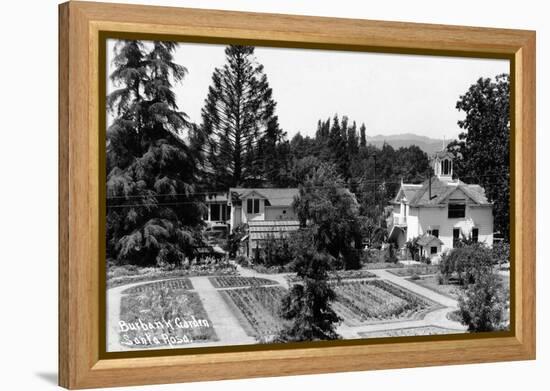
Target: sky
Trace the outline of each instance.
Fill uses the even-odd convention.
[[[322,50],[256,47],[255,54],[257,61],[263,65],[277,105],[276,110],[280,125],[290,138],[297,133],[314,136],[318,119],[347,115],[352,122],[365,123],[368,136],[412,133],[438,139],[454,139],[461,131],[456,122],[465,116],[455,108],[457,101],[479,77],[490,77],[509,72],[509,60],[481,59]],[[210,85],[213,71],[225,63],[224,45],[181,43],[175,54],[175,62],[187,67],[188,73],[183,82],[175,87],[179,109],[186,113],[193,122],[200,123],[200,113]],[[110,40],[108,44],[108,75],[112,70],[111,60],[114,41]],[[108,92],[114,87],[108,82]]]

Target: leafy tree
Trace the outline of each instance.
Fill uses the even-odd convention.
[[[459,307],[459,313],[462,319],[462,323],[467,326],[470,332],[485,332],[498,330],[504,328],[503,322],[505,318],[506,303],[506,299],[501,287],[501,283],[497,275],[491,272],[486,273],[480,273],[476,278],[474,283],[469,285],[459,297],[458,303]]]
[[[319,251],[325,251],[335,258],[343,258],[346,269],[355,269],[360,267],[359,258],[355,250],[359,250],[362,244],[361,231],[361,222],[358,216],[359,206],[355,197],[345,186],[344,182],[338,174],[334,166],[327,163],[321,163],[299,188],[299,194],[293,205],[302,227],[310,227],[314,233],[316,246]]]
[[[317,251],[315,244],[315,239],[311,229],[305,229],[295,234],[293,245],[293,252],[297,255],[294,264],[294,270],[301,281],[291,287],[288,293],[282,300],[281,311],[282,318],[289,321],[288,325],[282,330],[277,339],[281,342],[289,342],[327,340],[339,339],[334,326],[341,320],[331,307],[330,303],[336,298],[335,292],[328,282],[328,272],[330,268],[331,260],[329,255]]]
[[[455,274],[460,284],[471,284],[475,282],[476,278],[480,275],[491,272],[492,266],[492,254],[490,249],[482,243],[474,243],[469,245],[465,245],[452,249],[448,254],[443,256],[440,265],[440,271],[445,278],[447,280]]]
[[[107,98],[108,108],[115,117],[107,132],[107,257],[122,263],[146,265],[157,265],[167,263],[180,264],[184,257],[192,254],[193,244],[200,239],[200,229],[204,207],[195,192],[194,184],[197,180],[198,168],[196,162],[200,160],[200,154],[184,143],[180,137],[184,129],[189,126],[185,114],[177,109],[171,82],[182,82],[187,69],[173,62],[173,53],[177,44],[170,42],[155,42],[147,46],[139,41],[120,41],[115,45],[114,70],[110,76],[116,88]]]
[[[465,113],[465,118],[457,123],[465,131],[459,135],[459,139],[448,146],[448,150],[455,154],[454,165],[454,171],[457,176],[466,182],[478,183],[485,188],[488,199],[494,203],[493,209],[495,229],[501,233],[505,239],[509,239],[510,180],[509,159],[510,119],[510,108],[509,104],[510,94],[509,75],[504,74],[498,76],[493,80],[489,78],[480,78],[457,102],[456,108]]]
[[[214,182],[218,187],[225,188],[238,185],[253,187],[264,180],[262,168],[267,159],[272,159],[275,153],[274,146],[283,136],[274,114],[276,104],[272,97],[272,92],[262,66],[254,56],[254,47],[248,46],[231,45],[225,49],[226,63],[222,68],[216,68],[212,77],[212,82],[202,112],[202,131],[208,140],[208,161]],[[268,167],[269,175],[273,175],[274,167]]]

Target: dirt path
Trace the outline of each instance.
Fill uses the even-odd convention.
[[[204,308],[214,328],[219,339],[215,344],[224,346],[256,343],[255,338],[248,336],[222,297],[219,290],[213,286],[207,277],[191,277],[190,279],[194,287],[194,291],[198,293]]]
[[[243,267],[235,263],[237,270],[237,274],[244,277],[250,277],[263,278],[276,281],[287,290],[289,287],[288,282],[285,277],[294,273],[282,273],[274,274],[260,273],[252,269],[247,268],[243,268]]]

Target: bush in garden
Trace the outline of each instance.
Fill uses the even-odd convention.
[[[276,238],[272,235],[269,235],[265,241],[261,254],[261,258],[260,262],[267,267],[276,266],[283,266],[291,262],[293,259],[291,248],[287,239],[285,238]]]
[[[490,249],[482,243],[475,243],[452,249],[449,253],[443,256],[440,263],[440,271],[446,281],[452,277],[456,277],[461,285],[474,283],[477,275],[491,272],[492,263],[493,257]]]
[[[501,285],[497,275],[491,272],[479,273],[476,277],[475,282],[469,285],[460,296],[458,301],[459,307],[459,313],[462,323],[467,326],[469,331],[474,332],[494,331],[502,328],[502,324],[506,303],[506,299],[501,289]]]
[[[405,245],[410,254],[412,259],[414,260],[418,260],[420,247],[419,248],[418,241],[419,237],[417,236],[405,242]]]
[[[492,247],[493,263],[498,265],[505,264],[510,262],[510,244],[502,241],[498,242],[495,242]]]
[[[229,254],[229,257],[232,258],[236,256],[241,244],[241,240],[246,233],[247,226],[244,224],[238,224],[232,231],[228,236],[226,248]]]
[[[399,260],[397,259],[395,246],[393,243],[389,243],[388,247],[386,250],[385,257],[384,261],[390,263],[395,263]]]

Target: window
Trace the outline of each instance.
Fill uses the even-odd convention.
[[[250,214],[255,214],[259,213],[259,209],[260,201],[259,199],[248,199],[247,202],[247,213]]]
[[[227,205],[226,206],[226,216],[227,220],[230,220],[231,218],[231,206]]]
[[[464,218],[465,216],[465,207],[466,207],[465,203],[449,203],[448,208],[448,218]]]
[[[431,229],[427,230],[427,232],[429,235],[432,235],[438,238],[439,238],[439,229]]]
[[[445,160],[441,162],[442,172],[443,175],[450,175],[451,171],[451,164],[450,160],[446,159]]]
[[[479,234],[479,229],[477,228],[473,228],[472,231],[472,241],[474,242],[478,242]]]
[[[213,221],[219,221],[220,219],[220,205],[218,204],[211,204],[211,215],[210,220]]]
[[[454,228],[453,231],[453,247],[457,247],[458,242],[460,238],[460,229],[458,228]]]
[[[430,254],[437,254],[437,248],[436,246],[432,246],[430,249]]]

